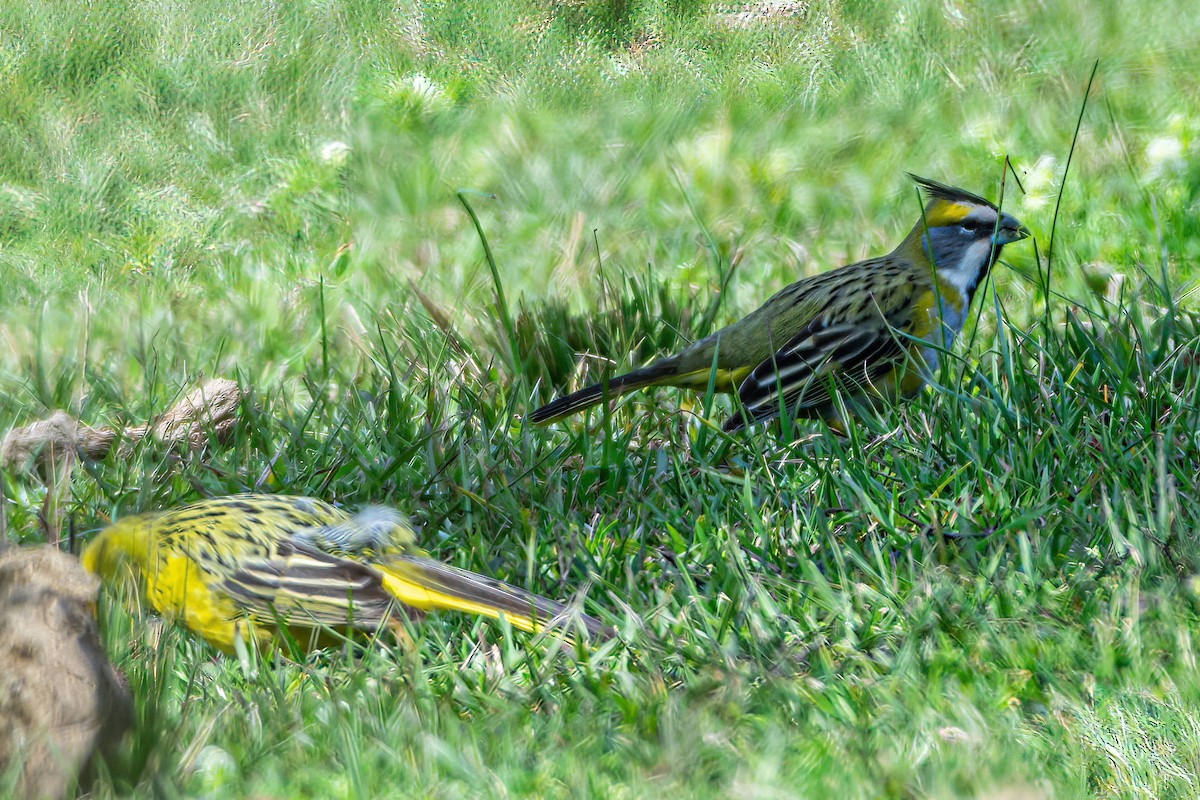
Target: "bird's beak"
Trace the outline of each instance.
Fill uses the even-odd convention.
[[[1031,236],[1030,230],[1013,217],[1002,213],[999,226],[994,235],[994,243],[997,247],[1006,245]]]

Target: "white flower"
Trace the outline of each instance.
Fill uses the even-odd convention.
[[[404,80],[406,92],[410,99],[427,111],[431,111],[445,104],[448,98],[440,86],[421,73],[417,72],[409,74]]]
[[[1046,206],[1053,198],[1056,192],[1055,181],[1055,176],[1057,161],[1053,155],[1044,154],[1038,158],[1033,166],[1023,173],[1022,183],[1026,193],[1020,200],[1024,211],[1035,212]]]
[[[333,140],[323,144],[319,150],[318,155],[319,160],[323,163],[335,166],[341,166],[346,160],[351,150],[350,145],[345,142],[338,140]]]
[[[1168,136],[1155,137],[1146,146],[1145,156],[1148,167],[1148,173],[1151,178],[1179,171],[1183,166],[1183,160],[1184,149],[1183,142],[1175,136]]]
[[[194,773],[205,789],[210,791],[222,785],[235,778],[238,773],[238,767],[233,757],[225,750],[214,745],[207,745],[197,754],[194,764]]]

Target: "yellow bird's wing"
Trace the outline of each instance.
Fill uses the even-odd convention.
[[[370,566],[316,549],[294,541],[280,543],[273,558],[244,558],[221,581],[220,586],[237,604],[263,622],[272,622],[279,618],[291,625],[314,627],[321,625],[335,627],[346,626],[363,630],[376,630],[395,613],[396,602],[384,587],[381,573]]]
[[[333,523],[300,529],[278,546],[272,558],[243,558],[221,586],[237,603],[261,618],[281,617],[293,625],[305,623],[375,629],[400,607],[413,616],[429,610],[451,610],[495,618],[506,617],[513,626],[533,633],[552,626],[568,627],[577,618],[593,637],[605,631],[598,619],[570,612],[564,605],[499,581],[426,558],[413,544],[413,533],[401,516],[389,509],[374,507]]]
[[[849,396],[858,394],[886,376],[903,361],[907,348],[902,336],[880,317],[868,320],[838,325],[813,324],[801,331],[783,347],[752,370],[740,386],[738,394],[747,419],[752,422],[771,418],[779,414],[781,409],[794,416],[813,416],[827,414],[832,402],[831,386]],[[734,415],[725,424],[725,430],[736,430],[744,424],[742,415]]]

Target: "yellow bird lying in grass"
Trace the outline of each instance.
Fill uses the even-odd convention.
[[[453,610],[508,620],[513,626],[533,633],[558,626],[569,631],[581,624],[592,638],[611,634],[598,620],[510,585],[429,559],[416,547],[414,534],[401,515],[391,509],[372,507],[354,515],[312,498],[248,494],[203,500],[177,509],[123,518],[99,534],[81,553],[84,567],[108,581],[132,576],[143,598],[158,612],[183,624],[221,650],[232,653],[239,638],[268,647],[282,624],[302,647],[316,646],[329,628],[373,631],[399,623],[398,613],[417,619],[427,610]]]

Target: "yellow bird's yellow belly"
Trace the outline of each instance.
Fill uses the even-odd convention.
[[[221,590],[214,590],[209,583],[210,578],[186,555],[176,554],[159,559],[156,570],[146,575],[145,595],[151,605],[167,618],[180,622],[226,653],[234,653],[236,640],[239,636],[248,643],[253,638],[262,646],[269,641],[271,632],[259,629],[248,619],[241,615],[238,608],[228,594]]]
[[[912,327],[909,333],[912,337],[926,341],[928,345],[914,343],[910,348],[910,362],[902,374],[893,377],[893,383],[897,386],[902,397],[910,397],[916,394],[939,368],[943,350],[949,350],[963,325],[967,309],[965,299],[955,286],[939,277],[937,294],[931,289],[923,293],[916,301]]]

